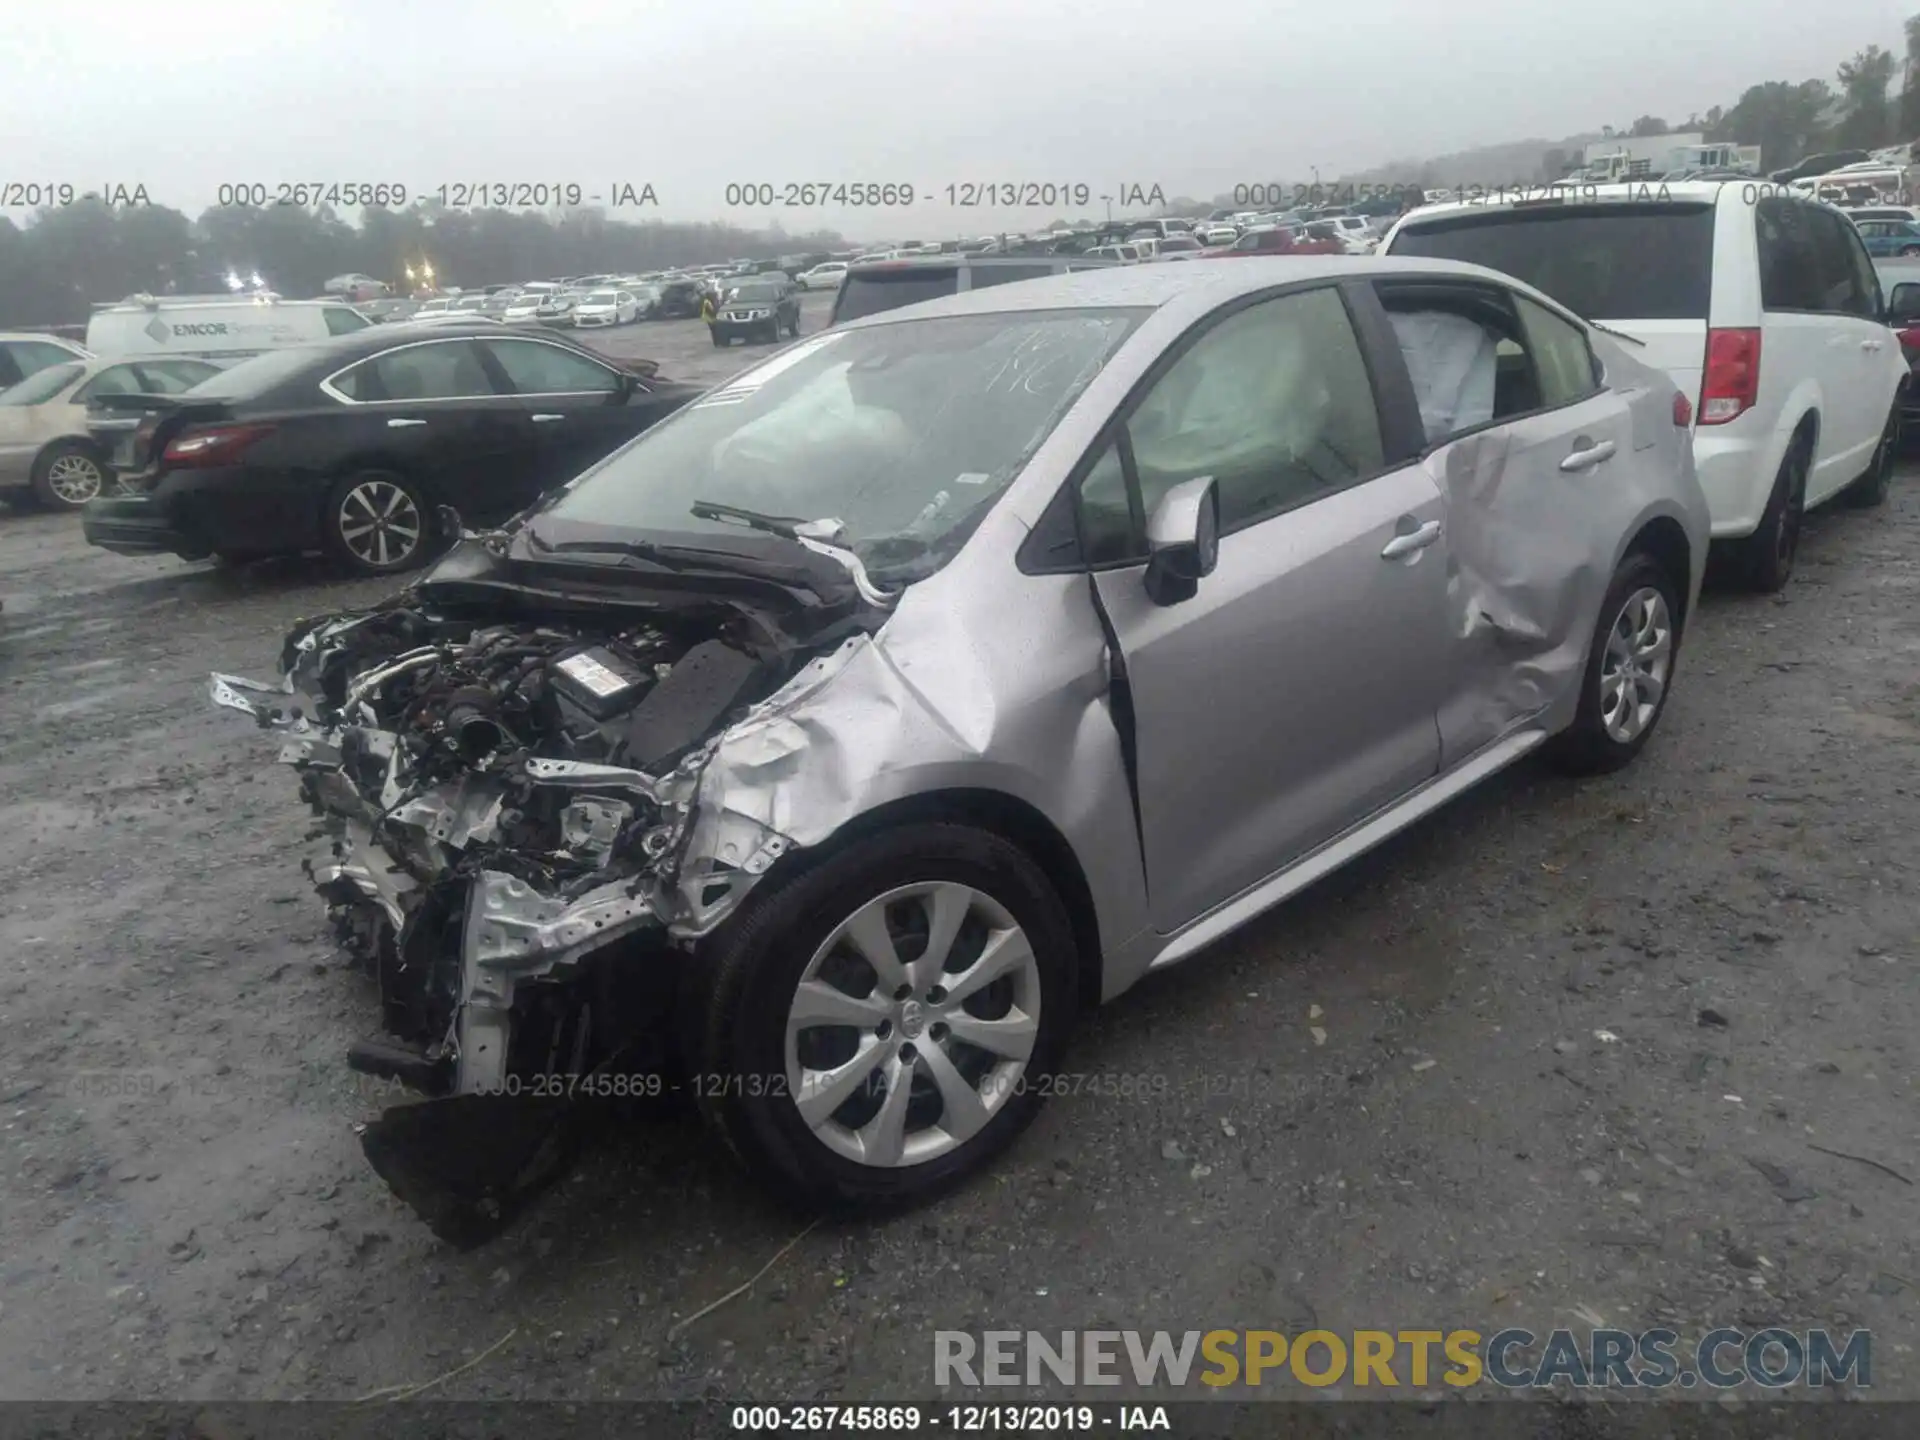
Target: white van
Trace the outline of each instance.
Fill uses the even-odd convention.
[[[1909,378],[1900,343],[1889,327],[1875,268],[1855,228],[1838,209],[1765,183],[1693,181],[1603,186],[1568,199],[1442,205],[1402,216],[1381,247],[1382,254],[1475,262],[1540,288],[1582,318],[1630,336],[1639,358],[1666,369],[1690,404],[1696,470],[1711,509],[1712,537],[1731,551],[1753,588],[1776,591],[1790,577],[1803,511],[1842,494],[1871,506],[1886,499],[1899,432],[1899,393]]]
[[[136,295],[124,301],[96,308],[87,325],[86,348],[95,354],[115,358],[149,356],[188,356],[224,363],[290,345],[306,343],[362,329],[373,323],[351,306],[339,300],[284,300],[274,297]]]

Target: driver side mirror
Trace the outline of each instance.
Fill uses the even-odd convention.
[[[1219,536],[1219,503],[1217,481],[1211,476],[1202,476],[1177,484],[1162,497],[1149,520],[1147,530],[1148,560],[1144,581],[1149,598],[1157,605],[1172,605],[1194,597],[1200,579],[1212,572],[1217,565]]]

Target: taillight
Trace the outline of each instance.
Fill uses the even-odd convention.
[[[1903,347],[1908,348],[1920,349],[1920,325],[1897,330],[1896,335]]]
[[[234,463],[245,450],[275,429],[270,425],[234,425],[209,427],[193,430],[175,438],[166,446],[163,457],[166,464],[178,468],[203,468]]]
[[[1754,406],[1757,399],[1762,333],[1759,329],[1710,329],[1708,333],[1698,423],[1705,425],[1727,423]]]
[[[1676,391],[1673,398],[1672,411],[1673,424],[1680,428],[1688,428],[1693,422],[1693,407],[1685,393]]]

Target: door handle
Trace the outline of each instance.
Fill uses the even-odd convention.
[[[1565,472],[1577,472],[1591,469],[1611,458],[1616,452],[1616,442],[1607,440],[1583,445],[1576,443],[1576,448],[1560,462],[1559,468]]]
[[[407,418],[391,418],[386,421],[388,428],[402,428],[424,426],[427,422],[421,419]]]
[[[1864,351],[1877,352],[1883,348],[1883,342],[1875,339],[1861,341],[1861,347]]]
[[[1439,539],[1442,527],[1438,520],[1426,522],[1413,531],[1398,534],[1384,546],[1380,553],[1382,559],[1396,559],[1421,551],[1435,543]]]
[[[541,413],[543,414],[533,414],[531,418],[533,422],[538,423],[554,422],[564,420],[565,416],[561,414]]]

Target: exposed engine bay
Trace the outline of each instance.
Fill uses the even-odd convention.
[[[280,758],[300,772],[300,793],[320,820],[307,868],[345,950],[378,985],[384,1036],[356,1043],[348,1064],[436,1099],[435,1105],[399,1107],[366,1129],[363,1143],[376,1168],[445,1238],[472,1244],[505,1220],[510,1195],[533,1188],[559,1164],[560,1134],[543,1108],[595,1092],[593,1077],[653,1060],[634,1053],[644,1031],[634,1018],[664,1007],[676,967],[669,961],[719,924],[792,841],[702,794],[707,768],[729,727],[775,711],[825,668],[816,658],[862,640],[863,623],[843,618],[798,641],[745,606],[614,607],[441,604],[419,585],[377,608],[301,622],[286,639],[280,687],[215,674],[212,699],[286,735]]]

